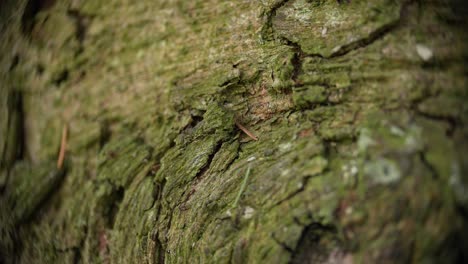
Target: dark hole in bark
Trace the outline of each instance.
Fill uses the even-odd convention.
[[[293,252],[291,259],[290,264],[307,263],[324,263],[327,259],[328,255],[333,248],[337,246],[338,242],[336,238],[336,230],[333,226],[323,225],[319,223],[313,223],[305,227],[298,242],[296,247]]]
[[[81,43],[84,41],[86,33],[86,25],[85,21],[86,17],[83,15],[77,10],[73,9],[69,9],[68,11],[67,9],[67,14],[74,19],[76,27],[76,39]]]
[[[45,69],[45,67],[41,64],[37,64],[36,67],[36,71],[38,75],[42,75],[44,73]]]
[[[13,129],[19,133],[17,136],[17,141],[15,142],[11,140],[6,140],[7,148],[15,148],[13,160],[9,161],[12,162],[15,160],[21,160],[23,159],[25,140],[24,112],[23,101],[23,93],[18,89],[13,89],[13,90],[8,101],[8,106],[11,112],[16,112],[16,118],[12,119],[11,123],[8,124],[9,129]],[[15,146],[8,146],[8,144],[15,144]]]
[[[17,54],[15,54],[12,60],[9,70],[10,71],[14,70],[19,63],[19,55]]]
[[[69,73],[68,69],[64,69],[54,78],[52,82],[57,86],[58,86],[62,83],[68,80],[69,74]]]
[[[468,246],[467,241],[468,233],[468,229],[466,226],[456,231],[454,231],[447,236],[439,248],[433,252],[432,258],[434,261],[434,263],[468,263]]]
[[[118,213],[121,201],[123,200],[125,191],[123,187],[119,187],[113,194],[112,200],[114,201],[111,208],[110,209],[108,217],[108,223],[110,228],[112,229],[114,226],[117,213]]]
[[[41,11],[46,10],[50,8],[55,4],[55,0],[29,0],[26,5],[21,19],[21,29],[24,35],[30,35],[34,25],[36,15]]]
[[[102,149],[107,143],[110,139],[111,137],[110,122],[106,120],[103,120],[100,125],[100,129],[99,144],[100,149]]]

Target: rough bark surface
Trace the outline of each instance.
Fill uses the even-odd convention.
[[[468,160],[465,154],[468,146],[467,32],[466,5],[462,0],[401,1],[395,0],[255,0],[222,1],[218,0],[103,1],[99,0],[1,0],[0,5],[0,113],[1,259],[7,263],[412,263],[451,263],[467,261]],[[69,128],[64,168],[56,169],[56,163],[64,126]],[[255,141],[238,128],[241,124],[259,138]]]

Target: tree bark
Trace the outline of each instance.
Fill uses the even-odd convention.
[[[1,230],[0,256],[4,263],[459,263],[467,261],[468,160],[466,154],[468,144],[467,33],[466,4],[461,0],[402,1],[396,0],[355,1],[289,0],[229,1],[211,0],[135,1],[65,0],[1,0],[0,5],[0,144]],[[58,162],[63,151],[64,163]]]

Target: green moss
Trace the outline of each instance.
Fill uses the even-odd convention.
[[[274,58],[273,65],[272,73],[273,79],[272,88],[277,92],[281,92],[286,90],[290,90],[290,88],[294,85],[293,74],[294,76],[295,67],[293,64],[294,57],[298,55],[291,51],[287,51],[279,54]]]
[[[100,157],[100,161],[98,164],[99,173],[97,179],[101,181],[108,181],[117,186],[127,186],[132,180],[135,175],[135,172],[137,172],[150,161],[152,149],[144,144],[141,140],[131,137],[122,139],[114,144],[108,144],[101,152]]]
[[[14,205],[12,218],[19,222],[26,221],[33,215],[40,205],[47,197],[58,185],[62,181],[65,172],[64,169],[58,170],[54,162],[46,163],[34,166],[26,162],[21,163],[17,163],[11,172],[9,186],[15,186],[15,188],[9,188],[14,191],[8,194],[8,198]]]
[[[6,52],[0,58],[0,97],[0,145],[2,164],[11,153],[8,142],[22,140],[8,124],[25,121],[26,162],[8,158],[13,170],[1,168],[2,175],[15,175],[10,182],[19,191],[12,196],[23,204],[13,213],[20,218],[37,210],[41,212],[8,241],[18,238],[25,250],[17,252],[23,260],[35,259],[39,262],[138,262],[161,263],[200,262],[204,263],[253,262],[295,263],[300,261],[377,263],[415,261],[456,262],[459,247],[449,241],[464,241],[466,225],[458,208],[467,208],[464,149],[466,80],[464,66],[466,35],[456,24],[464,20],[439,3],[418,3],[403,7],[399,1],[328,1],[282,0],[244,1],[235,5],[228,1],[140,1],[136,2],[64,1],[37,14],[35,30],[42,34],[32,37],[21,31],[21,14],[25,1],[8,1],[0,7],[2,31],[0,45]],[[58,189],[46,176],[53,172],[64,123],[69,126],[67,173]],[[18,109],[7,108],[11,91],[23,91],[25,119],[17,118]],[[424,62],[417,53],[416,46],[421,43],[431,48],[434,59]],[[80,14],[84,39],[77,38],[77,22],[66,13],[69,9]],[[236,120],[259,137],[258,141],[252,140],[236,127]],[[1,215],[10,228],[16,220]],[[38,206],[37,201],[46,196],[48,200]],[[68,79],[57,78],[68,70]],[[12,243],[5,246],[12,252]]]
[[[443,118],[448,118],[459,119],[463,117],[459,116],[468,113],[465,102],[463,97],[459,97],[447,95],[436,97],[424,101],[418,105],[418,110],[428,115]],[[439,107],[443,105],[445,107]]]
[[[313,86],[307,86],[293,89],[293,100],[295,105],[300,108],[306,108],[316,105],[314,104],[318,104],[326,102],[327,98],[326,88],[322,86],[319,86],[315,85]]]
[[[332,124],[331,126],[324,125],[324,126],[320,128],[319,133],[321,137],[325,140],[336,141],[340,141],[353,138],[355,134],[355,130],[354,127],[347,125],[343,124],[337,125],[336,126]]]
[[[365,1],[355,1],[347,3],[339,3],[326,1],[317,3],[303,0],[291,1],[278,10],[273,22],[273,26],[277,34],[299,44],[305,53],[312,54],[318,54],[324,57],[332,56],[341,52],[355,43],[359,43],[361,39],[367,39],[383,28],[399,20],[399,16],[401,3],[397,2],[378,1],[371,4]],[[367,14],[363,17],[361,14]]]

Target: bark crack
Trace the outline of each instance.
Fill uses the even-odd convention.
[[[300,85],[298,78],[303,72],[302,68],[303,60],[306,58],[312,58],[331,59],[345,55],[352,51],[366,47],[378,40],[381,39],[391,32],[397,29],[402,23],[407,15],[407,10],[412,1],[410,0],[403,3],[400,11],[400,15],[398,19],[382,26],[378,28],[367,36],[342,46],[328,56],[318,53],[308,53],[304,52],[300,44],[284,36],[277,36],[273,23],[273,20],[276,15],[277,10],[284,6],[289,0],[283,0],[275,3],[265,15],[267,18],[265,23],[261,31],[262,40],[267,41],[271,41],[275,39],[278,39],[282,41],[293,49],[294,53],[291,63],[293,66],[292,80],[296,85]]]
[[[263,16],[266,18],[263,26],[261,30],[261,37],[263,41],[270,41],[274,39],[275,38],[274,33],[273,20],[276,15],[277,10],[285,5],[290,0],[278,0],[269,8],[270,9],[263,12]]]
[[[396,20],[382,26],[378,28],[368,35],[368,36],[347,44],[341,47],[336,51],[326,58],[333,58],[342,56],[352,51],[369,46],[370,45],[380,39],[381,39],[391,32],[395,30],[401,26],[403,21],[406,20],[407,15],[409,6],[415,1],[413,0],[406,0],[402,5],[400,9],[400,15]]]
[[[9,94],[7,102],[8,106],[8,111],[10,112],[10,116],[8,119],[7,129],[8,128],[6,136],[7,139],[4,146],[2,158],[0,164],[9,170],[14,163],[18,160],[23,160],[26,152],[25,118],[23,97],[23,93],[19,90],[13,89]],[[8,137],[12,136],[12,138]]]
[[[336,51],[331,54],[328,58],[332,58],[341,56],[345,55],[350,52],[358,49],[366,47],[378,40],[381,39],[394,30],[400,25],[401,20],[399,19],[394,21],[379,28],[374,31],[366,37],[360,39],[345,45],[341,47]]]
[[[438,179],[439,177],[438,173],[436,169],[427,159],[425,152],[419,152],[419,156],[420,160],[424,166],[428,169],[433,179]]]
[[[75,37],[79,45],[77,52],[77,54],[81,53],[83,51],[84,47],[84,41],[86,37],[89,20],[89,16],[83,14],[77,9],[70,9],[67,11],[67,15],[71,17],[74,21],[75,25]]]
[[[275,243],[276,243],[282,248],[288,252],[292,255],[294,254],[294,249],[290,247],[284,242],[280,241],[277,237],[276,239],[275,233],[271,233],[271,237]]]
[[[189,209],[186,206],[187,202],[190,200],[191,196],[195,193],[197,189],[196,188],[198,184],[203,178],[206,173],[209,169],[210,168],[214,158],[221,148],[224,143],[222,139],[220,142],[218,142],[213,151],[209,156],[207,161],[205,165],[201,168],[192,180],[191,183],[191,187],[190,187],[184,191],[184,192],[181,197],[184,197],[188,190],[189,189],[190,189],[184,200],[177,205],[175,206],[179,208],[181,211]]]
[[[447,137],[452,137],[458,125],[459,121],[455,118],[454,117],[440,116],[424,112],[417,109],[414,109],[415,113],[423,117],[434,121],[443,122],[447,124],[448,124],[448,128],[446,132]]]

